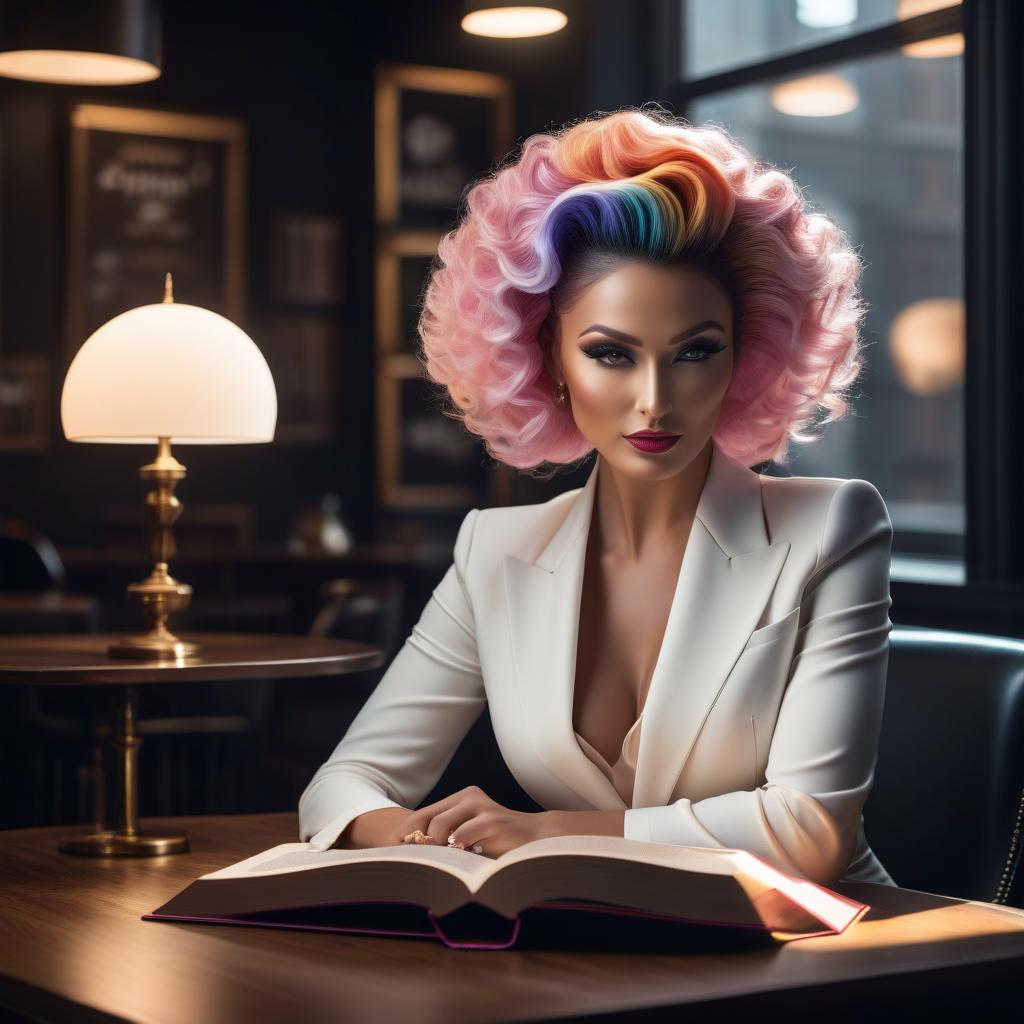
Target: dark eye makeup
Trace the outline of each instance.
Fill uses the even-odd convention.
[[[626,350],[617,345],[602,342],[581,347],[584,354],[606,366],[620,366],[634,362]],[[726,346],[710,339],[699,339],[684,348],[674,362],[678,363],[693,362],[701,362],[724,350]],[[620,357],[609,361],[607,356]]]

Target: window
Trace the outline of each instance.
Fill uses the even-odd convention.
[[[758,155],[795,176],[812,208],[832,216],[847,232],[864,260],[864,293],[870,309],[863,329],[865,367],[850,416],[828,427],[821,442],[810,446],[792,445],[785,473],[864,478],[874,481],[885,498],[896,532],[893,576],[925,582],[965,582],[965,392],[963,40],[959,5],[940,0],[898,3],[894,0],[681,0],[679,84],[674,106],[693,123],[720,123]]]

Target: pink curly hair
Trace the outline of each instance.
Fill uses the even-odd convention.
[[[860,292],[861,261],[841,229],[825,215],[809,212],[800,189],[789,175],[756,159],[721,127],[692,125],[661,110],[629,109],[581,121],[556,133],[529,136],[518,157],[469,188],[459,225],[442,238],[420,312],[421,359],[430,378],[447,389],[456,407],[443,410],[483,439],[491,456],[518,469],[575,462],[592,450],[567,408],[557,405],[545,358],[553,290],[582,256],[597,252],[628,259],[687,261],[714,267],[733,300],[736,314],[736,362],[713,437],[729,458],[748,466],[768,460],[785,461],[789,441],[808,443],[820,435],[808,432],[823,408],[822,427],[849,412],[848,390],[863,368],[858,336],[865,308]]]

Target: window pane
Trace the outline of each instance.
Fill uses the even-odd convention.
[[[813,209],[830,215],[846,230],[865,261],[863,290],[870,309],[864,325],[865,365],[852,415],[827,427],[821,442],[791,446],[788,468],[795,475],[861,477],[874,481],[885,496],[903,551],[962,552],[963,519],[963,384],[964,338],[962,274],[962,59],[915,59],[896,53],[835,67],[828,76],[811,78],[802,107],[793,81],[747,87],[695,101],[686,113],[693,123],[718,122],[765,160],[792,173]],[[851,109],[835,116],[794,116],[777,108],[799,109],[838,94]]]
[[[682,0],[682,77],[687,80],[706,76],[873,29],[934,10],[957,6],[961,0]],[[940,40],[928,40],[930,46],[940,45]],[[956,47],[958,39],[943,40]]]

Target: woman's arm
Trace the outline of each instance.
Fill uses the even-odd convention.
[[[801,625],[791,671],[771,743],[765,784],[752,791],[732,792],[694,802],[684,798],[664,807],[637,808],[624,811],[624,837],[668,843],[746,849],[784,870],[827,885],[839,879],[852,857],[861,810],[872,785],[883,709],[889,635],[891,523],[879,492],[865,480],[847,480],[835,490],[827,516],[818,563],[803,592]]]
[[[469,511],[458,531],[452,564],[436,588],[413,630],[328,760],[316,772],[299,799],[299,838],[322,850],[331,847],[352,823],[348,841],[361,845],[391,845],[371,841],[389,836],[390,818],[382,815],[357,822],[360,817],[386,808],[397,809],[392,816],[407,815],[435,785],[466,733],[485,707],[486,699],[476,644],[473,612],[464,584],[479,510]]]
[[[586,835],[595,835],[624,837],[624,816],[626,812],[622,810],[602,811],[573,811],[551,810],[542,813],[548,816],[549,823],[544,830],[545,834],[553,836]]]

